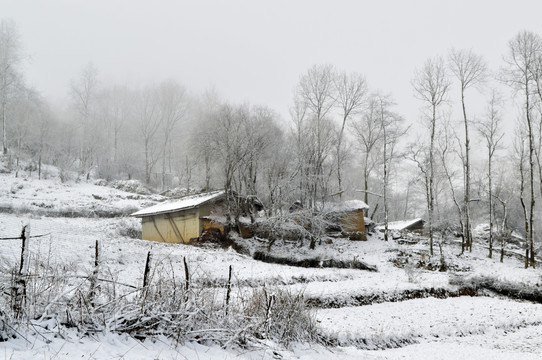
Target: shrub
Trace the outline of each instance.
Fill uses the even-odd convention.
[[[151,195],[152,193],[144,184],[137,180],[117,180],[110,183],[110,186],[114,188],[122,191],[134,193],[142,195]]]
[[[315,319],[312,313],[308,308],[302,292],[294,293],[288,290],[274,289],[270,291],[264,287],[263,288],[254,290],[247,304],[243,310],[245,316],[252,318],[256,325],[253,330],[255,336],[259,338],[267,338],[283,344],[287,346],[294,342],[318,341],[318,338]]]
[[[165,336],[178,342],[193,341],[231,346],[249,347],[261,344],[260,339],[271,339],[286,346],[295,341],[319,341],[313,315],[307,308],[303,294],[276,289],[270,292],[266,287],[249,291],[239,291],[230,299],[228,295],[233,284],[224,282],[221,286],[204,274],[189,274],[186,278],[175,274],[172,264],[166,261],[152,262],[145,287],[119,283],[115,275],[103,264],[96,268],[82,270],[81,264],[57,264],[41,260],[32,253],[29,270],[33,275],[25,280],[25,300],[18,311],[13,305],[14,299],[12,290],[20,278],[16,264],[0,268],[0,308],[0,340],[32,333],[54,326],[59,333],[66,328],[76,328],[79,333],[87,335],[102,332],[127,333],[139,340],[155,336]],[[214,286],[204,285],[212,282]]]
[[[120,220],[118,224],[117,231],[118,235],[132,238],[137,239],[141,239],[142,235],[141,224],[139,219],[129,217],[125,217]]]

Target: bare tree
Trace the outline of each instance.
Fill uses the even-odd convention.
[[[221,105],[221,101],[217,93],[212,89],[203,92],[205,93],[197,99],[197,102],[193,103],[194,107],[193,112],[196,119],[197,125],[193,130],[191,138],[189,142],[191,148],[196,158],[200,159],[199,164],[203,165],[203,169],[204,185],[205,191],[210,191],[211,187],[211,182],[212,166],[214,162],[212,147],[210,146],[214,132],[214,122],[218,115]]]
[[[208,127],[212,132],[208,138],[211,156],[216,159],[220,169],[228,207],[226,215],[228,226],[234,225],[238,225],[239,217],[239,199],[232,197],[232,192],[239,190],[240,183],[236,177],[240,166],[248,155],[247,143],[245,137],[245,133],[243,130],[250,116],[248,106],[233,106],[225,103],[209,120],[211,125]]]
[[[537,86],[534,75],[533,77],[534,70],[537,65],[542,53],[542,39],[536,34],[526,31],[524,31],[515,36],[508,44],[509,51],[505,60],[508,66],[503,75],[503,79],[507,83],[517,92],[521,94],[522,100],[522,114],[527,131],[528,143],[529,192],[528,221],[528,236],[530,259],[530,265],[535,267],[534,240],[534,216],[535,206],[534,179],[535,165],[534,161],[535,151],[534,126],[534,114],[535,98],[533,94]]]
[[[114,85],[101,90],[99,94],[99,115],[100,119],[103,123],[107,138],[107,142],[105,154],[105,158],[101,161],[111,165],[117,173],[119,170],[119,156],[120,146],[119,142],[122,138],[121,133],[125,127],[126,123],[130,120],[133,115],[133,103],[135,103],[135,98],[133,92],[125,86]],[[107,174],[108,176],[113,174]]]
[[[272,110],[266,107],[260,106],[251,107],[249,117],[244,124],[243,133],[245,137],[247,155],[241,164],[240,169],[242,180],[244,184],[251,217],[251,222],[255,223],[255,201],[258,196],[258,182],[262,165],[266,157],[268,159],[274,155],[267,153],[272,147],[272,141],[280,142],[282,136],[282,132],[276,123],[277,114]]]
[[[538,172],[538,182],[540,193],[542,193],[542,53],[538,53],[535,57],[530,72],[533,79],[534,91],[536,99],[536,107],[538,114],[538,121],[535,121],[535,125],[534,127],[536,132],[535,137],[535,154]]]
[[[42,175],[42,163],[45,152],[46,154],[46,149],[49,145],[47,141],[51,128],[51,119],[52,115],[49,107],[45,104],[41,104],[39,111],[39,124],[38,128],[39,132],[38,139],[38,179],[41,179]]]
[[[309,159],[309,145],[307,141],[308,133],[306,124],[307,122],[307,107],[299,96],[294,96],[294,104],[290,109],[290,115],[293,122],[292,135],[293,141],[295,144],[296,169],[295,174],[299,180],[298,184],[299,199],[296,199],[302,203],[300,204],[305,204],[309,195],[307,190],[309,186],[309,168],[310,164],[306,161]]]
[[[424,195],[426,203],[426,208],[429,209],[430,205],[430,197],[431,195],[429,190],[430,184],[430,172],[429,159],[428,146],[421,141],[419,138],[418,141],[412,143],[408,146],[407,153],[407,158],[415,164],[419,171],[420,178],[419,176],[416,182],[421,182],[423,186]]]
[[[176,127],[185,117],[187,109],[187,101],[184,88],[174,81],[170,80],[160,84],[156,90],[158,105],[157,109],[159,118],[160,126],[162,133],[162,147],[161,151],[162,165],[161,187],[163,191],[166,186],[166,161],[169,157],[171,164],[171,153],[168,154],[168,150],[171,150],[171,142],[172,136]],[[169,174],[173,173],[170,165]]]
[[[136,103],[137,125],[139,132],[143,139],[145,166],[145,180],[146,184],[150,184],[152,171],[158,160],[158,151],[155,137],[160,125],[160,120],[158,114],[157,104],[155,100],[155,96],[153,89],[147,88],[140,92]]]
[[[520,124],[516,129],[514,141],[514,147],[513,149],[520,179],[520,191],[519,195],[523,216],[524,234],[528,237],[531,231],[532,222],[526,202],[525,195],[526,186],[525,182],[526,174],[526,162],[528,150],[528,143],[525,139],[527,131]],[[525,261],[525,268],[527,268],[529,264],[529,245],[526,246]]]
[[[29,89],[19,89],[18,93],[12,104],[14,116],[14,122],[12,128],[13,137],[15,141],[16,152],[15,153],[15,176],[18,177],[20,166],[20,161],[23,155],[24,150],[28,148],[28,144],[31,140],[26,138],[33,127],[38,116],[39,102],[39,98],[37,93]]]
[[[95,152],[98,146],[97,135],[98,137],[98,125],[96,122],[96,98],[98,91],[98,71],[91,63],[84,67],[79,77],[71,83],[71,93],[74,105],[78,113],[80,122],[79,133],[80,150],[79,148],[80,175],[85,175],[88,181],[92,168],[95,164]]]
[[[488,172],[488,193],[489,215],[489,258],[492,258],[493,249],[494,227],[494,215],[493,186],[492,182],[493,178],[492,166],[495,153],[504,135],[502,128],[502,121],[501,108],[500,108],[502,101],[498,94],[494,90],[488,104],[484,121],[478,122],[478,130],[485,141],[487,150]]]
[[[500,219],[497,223],[497,235],[496,239],[500,240],[501,249],[500,254],[500,262],[504,262],[504,252],[506,244],[512,233],[509,226],[509,200],[515,195],[511,190],[515,188],[515,186],[511,186],[507,183],[512,179],[504,174],[508,174],[510,169],[505,168],[501,168],[495,185],[493,188],[493,197],[501,204],[502,210],[497,212],[497,208],[494,208],[495,215],[493,219]]]
[[[6,126],[8,121],[8,107],[13,98],[15,91],[19,84],[21,76],[19,68],[23,58],[21,53],[20,44],[20,37],[16,26],[13,20],[2,19],[0,22],[0,102],[2,122],[2,151],[4,155],[7,154],[7,130]]]
[[[379,125],[381,129],[382,139],[383,188],[382,196],[384,207],[384,240],[388,242],[388,236],[389,230],[388,226],[389,220],[389,186],[390,174],[393,163],[397,156],[396,151],[396,147],[400,139],[406,132],[408,128],[403,128],[402,124],[404,120],[401,116],[391,110],[395,104],[390,95],[386,95],[376,94],[375,97],[378,104],[378,109]]]
[[[416,71],[415,77],[412,83],[417,98],[424,102],[429,111],[426,115],[429,121],[428,127],[429,129],[429,146],[428,195],[429,230],[430,240],[430,254],[433,255],[433,236],[434,214],[435,192],[435,186],[434,181],[435,177],[434,160],[435,138],[437,122],[439,116],[438,111],[439,107],[446,101],[450,85],[446,72],[443,59],[441,58],[428,59],[420,70]]]
[[[475,54],[470,50],[460,50],[452,49],[449,56],[450,67],[451,71],[459,82],[460,86],[461,103],[464,126],[465,137],[464,144],[465,151],[464,172],[464,227],[463,232],[466,239],[466,245],[471,252],[472,250],[472,237],[470,212],[471,171],[470,148],[469,125],[471,121],[467,115],[465,100],[465,94],[466,90],[481,83],[485,80],[486,70],[486,65],[482,57]]]
[[[356,146],[362,154],[363,184],[364,202],[369,205],[369,193],[374,192],[369,185],[369,177],[373,170],[380,163],[382,158],[381,154],[382,148],[382,128],[379,121],[379,101],[377,96],[370,96],[365,109],[351,124],[351,128],[356,140]]]
[[[295,160],[297,160],[295,148],[295,142],[289,138],[282,136],[272,142],[269,151],[269,156],[266,160],[266,165],[263,170],[266,189],[266,194],[265,198],[267,203],[266,212],[268,216],[277,215],[282,215],[284,210],[289,208],[298,199],[296,190],[297,186],[295,179],[298,174],[299,167]]]
[[[342,73],[337,75],[336,76],[335,81],[336,93],[337,91],[336,100],[337,105],[340,109],[342,118],[341,128],[337,140],[337,148],[336,153],[338,189],[339,196],[342,197],[343,188],[342,187],[342,166],[343,162],[342,149],[343,134],[347,121],[361,111],[367,91],[366,79],[361,75],[354,73],[352,74]]]
[[[308,122],[305,125],[310,140],[307,144],[306,161],[308,165],[308,175],[307,180],[309,199],[309,206],[313,208],[319,198],[324,198],[326,194],[326,179],[324,176],[324,163],[328,157],[333,146],[334,138],[331,133],[333,129],[329,118],[328,117],[335,103],[334,71],[332,65],[315,65],[305,74],[300,78],[296,96],[300,99],[299,103],[306,109]]]
[[[460,227],[462,231],[461,235],[462,239],[461,246],[461,254],[464,253],[466,246],[464,228],[464,215],[463,213],[464,209],[456,192],[456,185],[454,180],[457,176],[457,171],[454,171],[450,163],[452,163],[450,157],[459,153],[459,157],[463,158],[463,154],[454,147],[454,142],[450,140],[454,138],[458,139],[457,135],[452,128],[449,117],[447,117],[438,135],[438,141],[440,160],[442,167],[450,189],[452,200],[457,211]],[[458,145],[461,146],[461,141],[458,141]]]

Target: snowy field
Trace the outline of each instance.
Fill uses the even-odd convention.
[[[336,342],[331,347],[297,342],[286,349],[271,341],[263,341],[260,346],[248,350],[193,343],[178,345],[168,338],[158,336],[141,342],[125,334],[104,333],[86,336],[72,329],[40,328],[39,335],[26,335],[0,343],[0,359],[419,359],[542,359],[542,305],[498,296],[490,293],[476,297],[465,296],[442,298],[429,297],[406,300],[400,298],[406,291],[438,289],[452,292],[458,288],[448,282],[453,277],[487,276],[533,287],[542,285],[542,272],[538,269],[525,270],[519,260],[507,257],[503,265],[496,259],[488,259],[485,248],[475,245],[473,253],[457,256],[460,250],[456,243],[444,244],[444,255],[451,270],[443,272],[420,269],[408,264],[402,267],[395,266],[399,258],[408,258],[409,264],[429,260],[427,243],[400,245],[393,241],[387,243],[374,236],[363,242],[334,239],[332,244],[321,244],[313,251],[279,243],[271,250],[276,256],[317,257],[324,259],[358,260],[377,268],[377,272],[349,269],[313,269],[263,263],[229,249],[209,248],[148,242],[123,236],[121,229],[135,225],[132,218],[53,217],[33,214],[33,203],[51,207],[60,206],[78,211],[80,207],[106,205],[117,209],[138,208],[154,200],[110,188],[86,184],[61,184],[53,180],[25,181],[2,174],[0,178],[0,203],[11,206],[13,213],[0,212],[0,237],[17,237],[23,224],[30,223],[31,235],[46,235],[30,240],[30,259],[47,261],[48,266],[66,269],[86,277],[92,272],[96,240],[100,241],[102,267],[101,274],[122,284],[138,287],[142,284],[147,251],[152,251],[154,267],[171,269],[182,278],[185,258],[194,280],[225,285],[229,266],[233,268],[233,294],[255,287],[286,289],[320,301],[320,305],[310,310],[322,334]],[[20,258],[20,240],[3,240],[0,258],[0,273],[5,280]],[[380,297],[381,301],[372,305],[356,306],[356,298]],[[252,251],[266,246],[254,240],[241,240],[241,244]],[[39,274],[41,268],[31,265],[30,271]]]

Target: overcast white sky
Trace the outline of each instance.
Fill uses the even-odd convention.
[[[14,19],[19,28],[25,52],[32,57],[25,69],[27,81],[46,97],[56,101],[67,96],[70,81],[90,62],[97,66],[102,82],[122,82],[132,86],[173,77],[195,94],[213,86],[227,101],[269,105],[287,119],[294,88],[301,74],[314,64],[331,63],[341,70],[358,72],[365,75],[371,88],[393,93],[398,105],[397,110],[411,121],[417,117],[418,101],[413,97],[410,82],[416,69],[429,57],[446,54],[451,47],[472,49],[486,58],[493,69],[501,67],[508,40],[523,29],[542,34],[542,0],[515,0],[391,1],[307,1],[260,1],[220,0],[212,1],[72,0],[58,1],[0,0],[0,17]]]

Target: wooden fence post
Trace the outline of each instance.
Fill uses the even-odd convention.
[[[229,272],[227,285],[226,300],[226,308],[225,312],[227,316],[228,313],[228,308],[230,299],[231,287],[232,268],[232,265],[230,265],[229,268]]]
[[[151,251],[148,251],[144,272],[143,281],[143,288],[146,289],[149,284],[149,279],[151,258]]]
[[[188,266],[186,261],[186,257],[183,257],[184,266],[185,276],[185,303],[188,302],[188,292],[190,284],[190,279]]]
[[[89,301],[92,307],[93,305],[94,307],[94,302],[95,300],[97,283],[99,270],[99,256],[100,258],[99,249],[99,240],[96,240],[95,245],[95,254],[94,269],[92,274],[89,279],[90,283],[89,290]]]
[[[22,242],[20,264],[18,273],[15,281],[14,292],[14,296],[13,309],[17,317],[20,316],[26,296],[26,281],[28,261],[28,240],[30,236],[29,231],[30,230],[28,225],[24,225],[21,232],[20,238]]]

